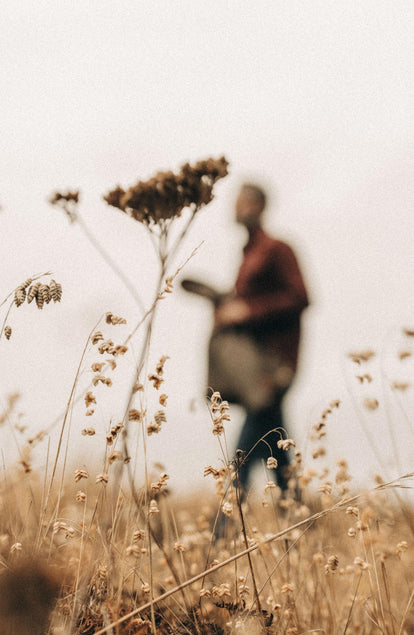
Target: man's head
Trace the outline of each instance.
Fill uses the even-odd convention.
[[[266,202],[266,196],[264,191],[259,187],[253,184],[244,184],[241,188],[236,203],[236,221],[244,226],[249,230],[253,229],[260,226],[261,216],[265,208]]]

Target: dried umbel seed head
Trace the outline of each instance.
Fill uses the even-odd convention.
[[[51,205],[60,207],[66,214],[70,222],[74,222],[77,216],[75,211],[79,202],[79,191],[69,191],[64,193],[56,192],[51,195],[48,201]]]
[[[227,160],[223,157],[217,160],[211,159],[201,161],[192,166],[185,164],[177,175],[172,172],[159,172],[146,182],[140,181],[126,191],[118,186],[103,198],[108,204],[128,214],[136,220],[147,225],[154,224],[180,216],[184,208],[191,207],[195,212],[213,199],[213,188],[216,181],[227,175]]]
[[[8,325],[6,325],[4,329],[4,334],[7,340],[9,340],[12,334],[12,330],[10,326]]]

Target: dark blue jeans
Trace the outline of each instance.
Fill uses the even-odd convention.
[[[289,457],[287,452],[277,447],[277,442],[286,436],[283,430],[270,432],[277,428],[283,428],[282,407],[283,393],[275,399],[271,406],[261,409],[247,412],[247,416],[236,447],[244,452],[246,457],[239,470],[240,483],[242,494],[246,492],[252,467],[257,462],[266,461],[269,456],[273,455],[278,462],[277,470],[271,470],[271,476],[283,491],[287,490]],[[269,432],[264,440],[259,440]]]

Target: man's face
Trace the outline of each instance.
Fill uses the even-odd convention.
[[[255,192],[248,188],[242,188],[236,201],[235,212],[236,221],[248,228],[254,228],[260,224],[260,217],[263,210],[263,202],[260,200]]]

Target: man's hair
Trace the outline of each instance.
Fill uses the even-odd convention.
[[[266,203],[267,197],[265,191],[259,186],[255,184],[251,183],[243,183],[241,189],[243,190],[245,189],[250,191],[254,196],[263,206],[263,209],[266,205]]]

